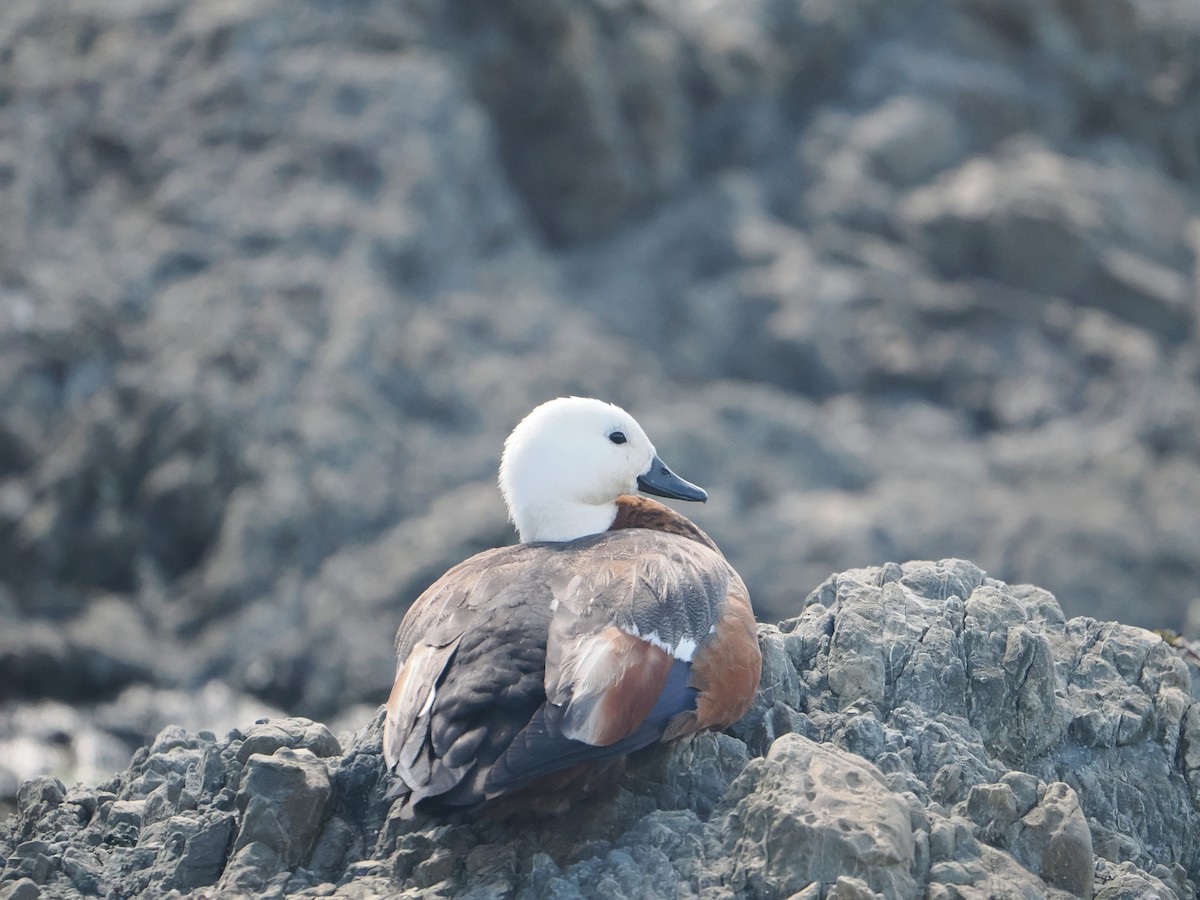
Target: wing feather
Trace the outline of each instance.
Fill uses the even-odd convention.
[[[563,648],[558,660],[559,670],[552,676],[548,665],[547,679],[554,678],[555,693],[547,692],[549,702],[563,708],[560,728],[563,736],[595,746],[606,746],[626,737],[640,726],[655,704],[664,686],[673,661],[666,652],[613,626],[609,626],[596,634],[572,638],[570,646]]]
[[[437,692],[437,684],[441,680],[457,649],[461,635],[448,644],[440,647],[425,645],[418,646],[405,662],[399,666],[392,690],[386,703],[386,714],[384,730],[384,755],[389,768],[411,769],[428,728],[429,717]]]

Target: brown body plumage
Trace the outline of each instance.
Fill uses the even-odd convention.
[[[649,498],[625,494],[616,499],[616,515],[608,531],[568,541],[529,543],[483,552],[448,571],[413,604],[397,633],[398,670],[387,708],[384,752],[410,808],[468,809],[498,798],[553,807],[575,794],[611,781],[627,754],[655,742],[728,725],[740,718],[753,700],[762,666],[746,587],[708,536],[682,515]]]

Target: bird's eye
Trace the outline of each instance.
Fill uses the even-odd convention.
[[[619,431],[615,431],[609,434],[609,439],[612,443],[620,445],[625,443],[627,439],[623,432]]]

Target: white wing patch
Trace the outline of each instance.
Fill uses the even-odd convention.
[[[674,646],[667,644],[655,631],[642,634],[635,623],[629,623],[629,628],[621,628],[632,636],[648,643],[668,653],[675,658],[686,662],[690,661],[698,646],[695,641],[687,637],[683,638]]]
[[[437,693],[435,683],[434,685],[430,685],[427,697],[417,717],[422,717],[428,715],[432,708]]]
[[[445,647],[418,645],[400,667],[387,702],[387,714],[385,722],[384,753],[389,768],[405,767],[413,765],[414,755],[420,748],[420,741],[409,741],[415,730],[423,734],[437,694],[436,684],[453,654],[458,642],[457,638]],[[403,749],[407,743],[408,753]]]
[[[697,648],[696,642],[690,638],[685,637],[677,644],[671,654],[676,658],[685,661],[690,661]]]

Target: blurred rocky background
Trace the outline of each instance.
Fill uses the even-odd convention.
[[[219,733],[263,715],[305,714],[347,731],[367,723],[393,678],[392,633],[410,599],[454,561],[514,538],[493,481],[503,436],[537,402],[570,392],[612,399],[637,415],[669,462],[713,497],[693,514],[746,577],[762,621],[791,615],[831,571],[912,558],[969,557],[998,579],[1041,584],[1072,614],[1197,632],[1200,621],[1200,342],[1196,331],[1200,234],[1200,5],[1159,0],[788,0],[513,2],[6,0],[0,7],[0,796],[42,771],[80,779],[125,767],[129,751],[168,722]]]

